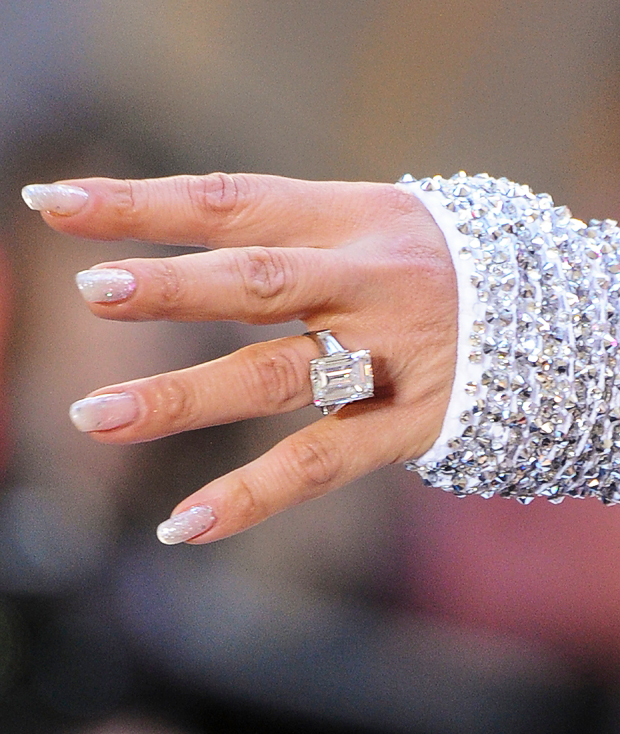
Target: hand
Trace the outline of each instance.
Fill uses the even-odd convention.
[[[454,270],[442,234],[419,199],[389,184],[301,181],[270,176],[213,174],[138,181],[93,179],[65,182],[61,185],[27,187],[24,196],[31,207],[42,210],[45,221],[56,230],[83,237],[106,240],[131,239],[204,245],[213,250],[163,259],[132,259],[95,266],[106,284],[88,282],[83,291],[93,313],[100,318],[128,321],[161,319],[183,321],[235,320],[258,324],[303,320],[309,330],[330,329],[347,350],[371,349],[375,379],[375,398],[353,403],[295,433],[251,463],[213,481],[182,501],[173,513],[177,521],[162,524],[170,531],[166,542],[206,543],[239,532],[290,506],[321,495],[382,466],[422,455],[438,437],[450,394],[456,359],[457,297]],[[101,388],[75,406],[73,414],[77,426],[105,444],[140,442],[191,429],[295,410],[312,403],[308,362],[320,354],[314,340],[302,335],[251,345],[225,357],[187,369]]]

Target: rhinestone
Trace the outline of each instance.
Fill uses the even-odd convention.
[[[497,343],[494,338],[489,336],[485,341],[483,346],[483,350],[484,354],[488,354],[496,350],[497,346]]]
[[[433,179],[427,178],[420,181],[420,188],[425,191],[436,191],[440,189],[440,185],[438,181]]]
[[[470,195],[471,191],[470,187],[465,184],[458,184],[453,191],[453,195],[457,197],[466,197]]]
[[[479,219],[485,216],[489,212],[489,208],[481,203],[477,203],[471,207],[471,216],[475,219]]]
[[[521,495],[523,496],[517,496],[516,498],[521,504],[526,505],[530,504],[535,498],[534,496],[527,496]]]
[[[620,289],[620,262],[617,256],[620,233],[614,220],[593,220],[587,225],[573,218],[567,207],[555,207],[549,195],[534,196],[529,188],[484,175],[469,178],[461,172],[448,182],[438,177],[415,184],[434,192],[453,213],[457,228],[471,240],[459,251],[460,259],[472,260],[469,269],[485,317],[471,322],[471,362],[482,367],[481,378],[467,382],[462,399],[469,401],[469,410],[461,411],[462,431],[446,460],[423,467],[422,462],[408,462],[408,468],[417,468],[425,479],[462,497],[468,494],[515,496],[525,505],[540,493],[559,503],[567,495],[582,497],[594,494],[610,504],[620,500],[620,375],[616,378],[617,318]],[[612,477],[610,467],[618,467],[617,478]]]

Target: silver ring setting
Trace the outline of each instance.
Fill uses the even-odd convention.
[[[333,335],[331,331],[327,329],[305,333],[318,344],[322,356],[310,361],[310,377],[313,394],[313,403],[326,415],[335,413],[343,406],[355,401],[374,397],[374,384],[372,364],[369,350],[364,349],[353,352],[346,350]]]

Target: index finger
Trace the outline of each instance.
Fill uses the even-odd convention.
[[[377,211],[390,210],[386,220],[393,216],[394,207],[416,207],[415,198],[402,193],[392,184],[305,181],[268,175],[212,173],[204,176],[175,176],[166,178],[139,180],[120,180],[97,178],[67,181],[49,185],[30,185],[22,193],[29,206],[42,212],[46,222],[56,230],[91,239],[110,240],[133,239],[175,244],[196,244],[210,247],[259,245],[331,247],[354,238],[367,230],[369,223],[377,220]],[[377,206],[383,197],[388,207]]]

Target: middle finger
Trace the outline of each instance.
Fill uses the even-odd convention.
[[[235,320],[253,323],[271,323],[303,318],[318,311],[347,311],[359,302],[363,284],[370,285],[362,258],[351,258],[345,250],[330,251],[311,248],[296,248],[285,250],[278,248],[251,247],[231,250],[220,250],[159,259],[134,259],[100,265],[78,274],[78,286],[95,315],[104,318],[129,321],[162,319],[180,321],[219,320]]]

